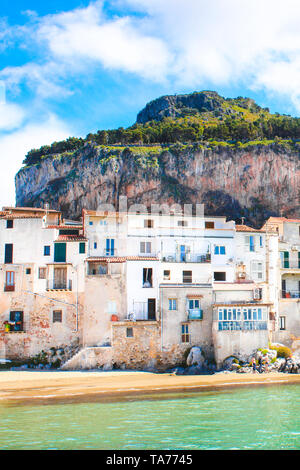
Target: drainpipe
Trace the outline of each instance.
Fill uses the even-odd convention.
[[[160,301],[161,307],[161,351],[163,351],[163,291],[162,287],[160,287],[161,293],[161,297]]]

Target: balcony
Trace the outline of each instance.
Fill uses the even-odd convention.
[[[195,309],[189,309],[188,312],[188,320],[202,320],[203,318],[203,310],[198,308],[193,308]]]
[[[300,291],[290,290],[284,290],[286,291],[281,291],[281,298],[284,299],[300,299]]]
[[[218,330],[221,331],[247,331],[254,330],[252,331],[263,330],[267,330],[268,326],[267,321],[253,321],[249,320],[251,321],[219,321],[218,324]]]
[[[161,258],[162,262],[186,263],[210,263],[211,261],[211,256],[210,254],[206,254],[184,253],[163,253]]]
[[[72,291],[72,280],[63,281],[51,280],[47,280],[47,283],[46,290],[50,290],[63,291],[61,290],[68,291]]]
[[[293,269],[300,270],[300,263],[299,259],[295,259],[297,260],[281,260],[281,269]]]
[[[15,290],[15,285],[7,285],[7,283],[4,287],[4,292],[14,292]]]

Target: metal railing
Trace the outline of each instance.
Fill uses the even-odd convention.
[[[162,262],[166,262],[187,263],[210,263],[211,261],[211,255],[209,254],[186,253],[162,253],[161,258]]]
[[[239,330],[237,331],[262,330],[267,330],[268,328],[267,321],[253,321],[249,320],[251,321],[218,321],[218,330],[221,331],[234,331]]]
[[[283,291],[281,291],[281,298],[289,299],[288,298],[300,299],[300,291],[296,291],[292,290],[293,291],[287,290]]]
[[[203,318],[203,310],[198,308],[193,308],[195,309],[188,309],[188,320],[202,320]]]
[[[46,290],[67,290],[71,291],[72,289],[72,280],[62,281],[51,280],[47,280]]]
[[[281,260],[281,268],[284,269],[300,269],[300,263],[299,259],[295,259],[297,260]]]

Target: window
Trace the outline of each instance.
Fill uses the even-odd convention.
[[[62,311],[60,310],[54,310],[53,313],[53,323],[61,323],[62,321]]]
[[[177,310],[177,299],[169,299],[169,310]]]
[[[214,229],[214,222],[210,221],[206,221],[208,222],[205,222],[205,228],[208,229]]]
[[[255,249],[254,236],[252,235],[248,236],[246,236],[245,239],[246,247],[248,251],[253,252],[255,251]]]
[[[5,252],[4,263],[7,264],[12,264],[13,262],[13,244],[5,244]]]
[[[190,310],[195,309],[200,309],[200,300],[198,299],[189,299],[188,302],[188,307]]]
[[[214,281],[226,281],[226,272],[214,272]]]
[[[97,242],[94,242],[94,249],[97,249]]]
[[[44,256],[50,256],[50,246],[44,246]]]
[[[263,247],[263,237],[261,236],[259,237],[260,247]]]
[[[41,267],[40,266],[38,275],[39,279],[46,279],[46,269],[45,267]]]
[[[92,226],[93,225],[93,221],[89,221],[89,225]]]
[[[26,268],[26,275],[30,275],[31,273],[31,268]]]
[[[179,220],[178,222],[178,226],[179,226],[183,227],[188,226],[188,222],[183,220]]]
[[[280,316],[279,319],[279,326],[280,330],[285,330],[286,328],[286,317],[284,316]]]
[[[170,280],[170,270],[164,270],[163,275],[163,279],[166,280]]]
[[[10,327],[10,331],[15,331],[15,332],[19,331],[23,331],[23,311],[11,311],[10,314],[10,321],[9,319]]]
[[[80,242],[79,245],[79,254],[84,254],[85,252],[85,242]]]
[[[143,268],[143,287],[146,288],[152,287],[152,268]]]
[[[108,301],[107,304],[107,313],[110,314],[116,314],[117,312],[117,306],[115,301]]]
[[[106,256],[114,256],[115,252],[115,240],[113,239],[106,239]]]
[[[192,283],[192,271],[183,271],[183,283]]]
[[[154,224],[154,221],[151,219],[148,219],[144,220],[144,227],[147,228],[153,228]]]
[[[286,252],[280,252],[282,267],[285,268],[289,268],[289,252],[285,251]]]
[[[5,276],[6,276],[4,291],[8,292],[10,291],[14,291],[15,289],[15,272],[11,271],[7,271]]]
[[[54,246],[54,262],[61,262],[65,263],[66,261],[66,243],[55,243]]]
[[[252,261],[251,266],[251,272],[252,278],[253,280],[262,281],[263,279],[263,263],[261,262],[256,261]]]
[[[6,224],[6,228],[9,229],[13,228],[13,221],[14,220],[11,219],[7,220]]]
[[[185,323],[181,325],[181,342],[184,343],[188,343],[190,342],[189,325]]]
[[[140,253],[151,253],[151,242],[140,242]]]
[[[131,327],[127,328],[126,329],[126,336],[127,338],[132,337],[133,337],[133,328],[129,328]]]
[[[226,251],[225,246],[215,246],[214,254],[217,255],[225,255],[226,253]]]

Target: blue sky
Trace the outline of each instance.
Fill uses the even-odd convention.
[[[243,0],[184,0],[43,0],[1,0],[0,19],[0,206],[14,204],[14,176],[20,167],[27,151],[72,135],[84,136],[99,129],[126,127],[134,123],[138,112],[150,100],[165,94],[186,93],[203,90],[215,90],[225,97],[248,96],[254,98],[259,105],[270,108],[271,112],[300,115],[300,4],[298,0]]]

